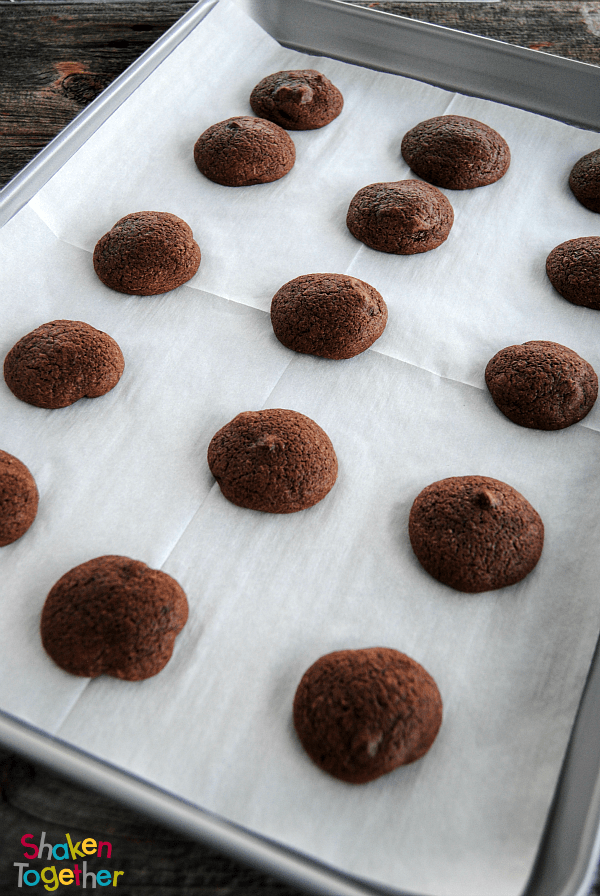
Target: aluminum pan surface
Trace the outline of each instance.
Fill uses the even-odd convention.
[[[353,6],[340,0],[236,0],[266,31],[286,46],[408,76],[462,92],[517,106],[587,128],[600,129],[600,93],[597,89],[600,75],[597,67],[583,63],[379,11]],[[21,208],[186,35],[203,19],[218,0],[201,0],[87,107],[0,192],[0,227]]]
[[[293,0],[237,0],[239,5],[281,43],[296,49],[328,56],[403,75],[464,93],[516,106],[586,128],[600,129],[600,95],[598,91],[600,72],[596,66],[559,57],[381,11],[353,6],[340,0],[307,0],[297,3]]]
[[[159,823],[226,853],[237,860],[255,865],[267,873],[278,875],[294,885],[325,896],[366,896],[391,892],[376,887],[355,882],[316,862],[221,819],[108,764],[36,729],[0,711],[0,743],[84,787],[93,789],[155,819]],[[399,890],[394,890],[394,896],[411,896]]]

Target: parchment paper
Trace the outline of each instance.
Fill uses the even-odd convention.
[[[532,868],[598,632],[600,409],[569,430],[547,434],[516,427],[497,411],[484,386],[484,365],[499,348],[530,339],[552,339],[576,350],[600,372],[599,313],[571,305],[554,292],[543,271],[547,253],[565,239],[598,233],[598,218],[575,201],[566,184],[571,165],[598,145],[598,135],[508,107],[454,94],[406,79],[282,49],[229,0],[223,0],[0,233],[0,353],[39,324],[62,317],[86,321],[116,338],[126,358],[125,376],[111,394],[54,412],[30,407],[0,387],[0,446],[28,464],[40,488],[40,512],[28,534],[0,552],[0,708],[199,805],[360,878],[431,896],[518,896]],[[395,647],[420,661],[437,680],[444,702],[444,726],[426,758],[370,784],[355,788],[324,776],[306,757],[291,728],[291,704],[298,681],[310,663],[329,650],[376,645]],[[142,683],[73,678],[57,668],[41,649],[38,618],[48,590],[70,567],[106,552],[133,556],[176,577],[188,595],[191,617],[164,672]],[[388,256],[363,247],[345,229],[346,208],[355,192],[368,183],[412,177],[400,154],[401,138],[419,120],[449,111],[481,119],[503,133],[513,151],[510,172],[494,186],[448,195],[456,214],[449,240],[435,251],[412,257]],[[515,587],[472,597],[432,581],[412,555],[407,535],[408,510],[419,491],[438,478],[471,473],[494,476],[522,491],[542,516],[547,534],[537,570]],[[242,410],[290,407],[315,419],[331,437],[340,463],[339,480],[326,500],[302,513],[277,517],[236,508],[223,498],[206,465],[206,447],[215,431]],[[292,132],[298,159],[290,174],[273,184],[233,190],[207,181],[195,168],[191,148],[204,128],[231,115],[250,114],[247,96],[261,77],[282,68],[317,67],[335,82],[346,98],[342,116],[321,131]],[[336,362],[289,353],[273,336],[268,314],[272,294],[291,277],[313,272],[349,272],[379,288],[389,307],[389,327],[371,350],[353,360]],[[199,272],[187,285],[161,297],[124,297],[105,288],[92,272],[91,253],[98,238],[122,215],[141,209],[169,211],[188,221],[203,251]]]

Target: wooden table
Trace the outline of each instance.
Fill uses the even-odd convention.
[[[193,5],[193,0],[172,0],[165,2],[118,2],[102,3],[24,2],[0,3],[0,187],[4,186],[34,155],[90,101]],[[501,0],[497,3],[461,3],[371,2],[360,0],[357,4],[424,20],[520,45],[600,65],[600,0]]]
[[[172,0],[168,2],[16,2],[0,2],[0,187],[5,185],[55,135],[192,5],[192,0]],[[123,896],[247,896],[298,896],[297,891],[271,878],[244,867],[199,844],[190,842],[105,798],[64,781],[44,770],[0,749],[0,894],[23,894],[16,886],[14,863],[22,860],[21,836],[32,831],[36,842],[44,829],[49,843],[64,842],[66,830],[79,840],[86,836],[111,841],[119,863],[113,866],[125,871],[119,891]],[[428,21],[600,66],[600,0],[501,0],[497,3],[462,3],[372,2],[357,0],[357,4]],[[54,892],[59,894],[72,892],[61,884]],[[591,892],[600,895],[600,881]]]

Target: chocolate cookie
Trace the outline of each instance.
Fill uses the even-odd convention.
[[[282,344],[295,351],[332,359],[345,359],[353,357],[369,348],[384,331],[387,320],[387,306],[378,291],[367,283],[353,277],[339,274],[308,274],[295,278],[282,286],[272,299],[270,314],[274,333]]]
[[[240,413],[213,436],[208,449],[208,464],[224,496],[237,506],[273,513],[291,513],[311,507],[325,497],[336,481],[338,467],[336,455],[329,437],[313,420],[295,411],[282,408]]]
[[[583,206],[594,212],[600,213],[600,148],[583,156],[574,164],[569,177],[569,185],[574,195]]]
[[[442,115],[423,121],[407,132],[402,140],[401,151],[403,158],[417,176],[439,187],[456,190],[472,189],[494,183],[506,173],[510,164],[510,150],[505,140],[494,130],[485,124],[471,118],[455,115]]]
[[[318,767],[337,778],[352,784],[366,783],[420,758],[428,751],[436,737],[442,721],[442,701],[436,683],[426,670],[413,659],[394,649],[376,647],[364,649],[335,651],[320,658],[304,674],[297,689],[293,705],[293,718],[296,731],[305,750]]]
[[[288,173],[295,163],[295,146],[287,132],[273,122],[248,116],[238,116],[217,123],[208,128],[198,139],[194,147],[194,159],[199,171],[212,181],[222,185],[235,187],[261,184],[276,181]]]
[[[35,481],[30,471],[25,464],[12,455],[0,449],[0,547],[10,544],[22,537],[32,524],[36,516],[39,502],[39,496]]]
[[[185,594],[177,582],[164,572],[149,568],[145,563],[121,556],[108,555],[93,559],[72,569],[59,579],[48,594],[41,616],[41,635],[44,648],[58,666],[74,675],[94,678],[102,674],[131,681],[146,679],[160,672],[171,657],[176,636],[182,629],[188,619],[188,604]]]
[[[517,583],[533,570],[539,559],[543,547],[544,527],[539,515],[525,498],[509,485],[489,477],[477,476],[450,477],[429,485],[415,499],[409,515],[409,536],[415,555],[426,571],[439,581],[462,592],[475,593],[497,589]]]
[[[164,212],[142,211],[129,214],[117,221],[110,231],[99,240],[94,249],[93,258],[94,269],[102,282],[111,289],[130,295],[148,296],[161,294],[176,288],[191,279],[197,272],[201,258],[200,249],[188,224],[176,215]]]
[[[52,409],[66,407],[84,397],[93,398],[101,396],[113,389],[118,382],[124,370],[124,360],[120,348],[112,337],[82,321],[57,320],[42,325],[20,339],[7,354],[4,363],[4,375],[6,383],[17,398],[37,407]]]
[[[256,85],[250,96],[250,105],[257,116],[271,121],[288,130],[307,130],[320,128],[328,124],[341,113],[343,105],[343,96],[329,79],[315,69],[281,71],[267,76]]]
[[[388,253],[407,255],[421,253],[434,249],[448,238],[454,219],[454,212],[448,199],[435,186],[416,180],[376,183],[366,186],[357,192],[351,201],[347,215],[347,225],[352,235],[371,248]]]
[[[546,261],[546,272],[554,288],[566,299],[574,304],[597,310],[600,309],[600,236],[590,236],[569,240],[555,247],[548,255]]]
[[[485,373],[486,384],[497,407],[512,421],[522,426],[544,430],[556,430],[565,428],[583,419],[593,406],[598,394],[598,378],[590,364],[569,348],[550,341],[531,341],[520,345],[508,346],[496,354],[488,363]]]

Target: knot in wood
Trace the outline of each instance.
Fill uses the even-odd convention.
[[[95,74],[86,72],[77,72],[67,75],[61,82],[61,88],[68,97],[81,105],[85,105],[92,101],[102,92],[109,82],[109,81]]]

